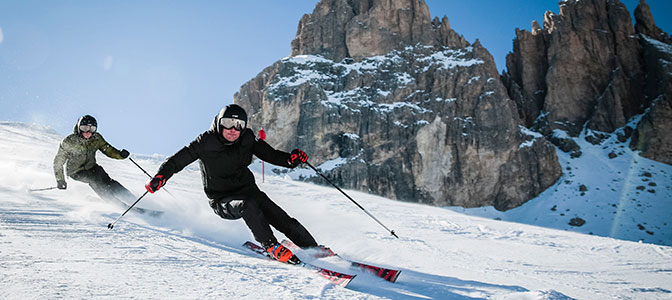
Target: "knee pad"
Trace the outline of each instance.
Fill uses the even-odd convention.
[[[243,197],[228,197],[223,199],[210,200],[210,205],[214,212],[219,216],[224,219],[233,220],[240,219],[243,215],[245,200]]]

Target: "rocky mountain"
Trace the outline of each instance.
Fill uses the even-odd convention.
[[[635,11],[635,27],[626,7],[617,0],[567,0],[561,2],[559,15],[549,11],[544,15],[543,29],[535,20],[530,31],[516,29],[513,51],[507,57],[507,71],[501,76],[510,97],[516,102],[519,116],[525,125],[543,133],[546,137],[563,150],[578,156],[581,152],[576,143],[564,137],[568,135],[575,137],[583,133],[590,142],[596,144],[601,142],[606,133],[616,132],[625,141],[632,136],[630,147],[640,150],[643,156],[672,165],[672,135],[666,134],[672,130],[672,71],[672,46],[670,37],[656,26],[646,1],[641,0]]]
[[[468,46],[466,40],[451,29],[447,18],[430,20],[430,12],[423,0],[379,1],[325,0],[318,3],[313,13],[304,15],[299,24],[296,38],[292,42],[291,56],[307,54],[316,54],[335,61],[340,61],[345,58],[353,58],[357,60],[362,58],[385,54],[393,50],[401,49],[405,45],[411,45],[420,44],[432,46],[443,46],[461,48]]]
[[[553,146],[540,135],[522,126],[517,107],[501,80],[492,57],[476,40],[472,45],[450,28],[447,18],[431,20],[427,5],[421,0],[324,0],[300,20],[296,38],[292,42],[291,56],[274,63],[241,87],[233,100],[248,110],[251,126],[265,129],[269,143],[281,149],[301,148],[311,155],[310,162],[341,186],[407,201],[415,201],[442,206],[447,205],[471,207],[492,205],[501,210],[517,207],[552,185],[562,173]]]

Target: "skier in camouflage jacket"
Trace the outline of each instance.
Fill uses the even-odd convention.
[[[114,200],[121,201],[127,204],[135,200],[135,196],[118,182],[110,177],[102,167],[96,163],[95,155],[98,149],[108,157],[116,159],[124,159],[129,156],[129,152],[125,149],[120,151],[107,143],[101,134],[97,132],[97,120],[88,114],[79,118],[73,129],[73,133],[64,138],[54,159],[53,166],[58,189],[66,189],[67,187],[63,165],[65,164],[68,177],[86,183],[102,198],[106,200]]]

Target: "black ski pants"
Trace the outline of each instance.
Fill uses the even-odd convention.
[[[131,204],[136,200],[135,196],[118,182],[110,177],[102,167],[96,164],[93,168],[80,171],[70,176],[72,179],[89,184],[89,185],[100,198],[110,201],[116,200],[127,204]]]
[[[254,236],[255,240],[264,245],[271,243],[277,243],[277,240],[273,234],[271,226],[281,232],[294,243],[300,247],[316,247],[317,243],[313,237],[304,226],[295,219],[291,217],[280,207],[275,203],[264,193],[258,190],[247,195],[244,200],[243,206],[242,217]]]

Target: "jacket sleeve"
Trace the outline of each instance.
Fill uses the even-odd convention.
[[[108,143],[106,142],[102,136],[103,135],[99,135],[100,141],[97,143],[99,144],[97,148],[99,150],[105,154],[107,156],[114,159],[124,159],[121,155],[121,151],[112,146]]]
[[[253,150],[254,155],[263,160],[270,163],[275,165],[284,167],[291,168],[291,167],[288,161],[290,157],[289,153],[275,149],[263,140],[259,139],[255,139]]]
[[[156,175],[161,175],[167,180],[171,178],[174,174],[182,170],[182,169],[196,160],[200,157],[200,143],[201,139],[200,135],[198,138],[191,142],[188,146],[184,147],[172,156],[167,159],[160,167]]]
[[[59,181],[63,181],[65,180],[64,171],[64,166],[62,166],[66,163],[68,154],[65,148],[64,144],[66,141],[64,140],[59,146],[58,152],[54,158],[53,164],[53,168],[56,180]]]

